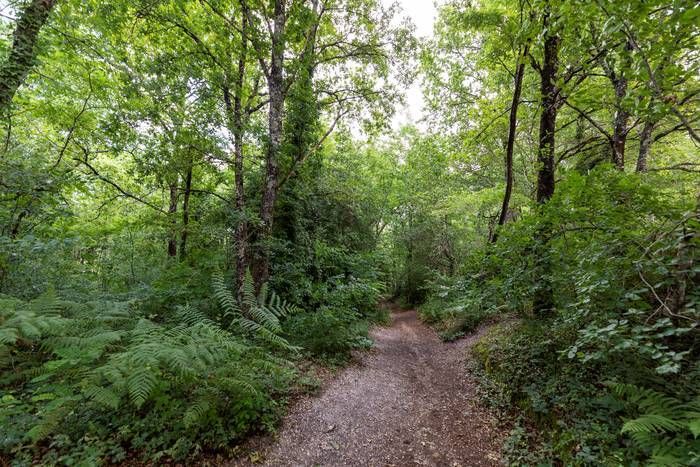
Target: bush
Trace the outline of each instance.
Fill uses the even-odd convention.
[[[359,348],[365,348],[371,345],[368,335],[368,322],[362,319],[358,313],[340,308],[323,307],[316,311],[300,313],[291,318],[286,325],[286,334],[291,342],[303,348],[315,358],[331,362],[341,362],[348,359],[351,350]]]
[[[523,414],[510,440],[508,457],[514,462],[556,461],[566,465],[651,463],[661,465],[692,465],[697,459],[696,429],[700,415],[694,408],[700,391],[698,281],[696,262],[699,223],[697,207],[672,193],[657,189],[660,183],[651,176],[643,178],[600,167],[588,175],[569,173],[550,202],[502,229],[499,242],[473,254],[462,279],[434,284],[431,298],[421,310],[422,316],[451,338],[482,318],[504,310],[518,314],[520,321],[497,328],[474,347],[478,370],[489,401],[507,412]],[[534,315],[531,305],[537,282],[550,281],[554,292],[555,312],[550,316]],[[547,258],[549,270],[537,270],[534,252]],[[543,225],[549,234],[545,244],[538,243]]]
[[[431,284],[429,299],[419,309],[420,317],[426,322],[434,326],[443,340],[451,341],[473,331],[479,326],[500,311],[499,307],[491,301],[491,297],[484,288],[473,285],[479,277],[454,280],[443,278],[439,282]]]
[[[34,462],[97,463],[100,458],[119,463],[130,449],[154,459],[166,458],[183,459],[206,449],[220,449],[254,429],[273,427],[295,374],[294,367],[283,357],[295,349],[280,336],[278,321],[290,308],[272,294],[257,298],[246,293],[247,312],[240,312],[218,278],[214,282],[216,295],[222,305],[225,321],[215,321],[192,307],[182,307],[165,322],[156,322],[143,316],[131,303],[98,302],[80,303],[61,301],[51,294],[31,302],[4,298],[0,310],[0,357],[2,397],[0,403],[0,454],[28,464]]]

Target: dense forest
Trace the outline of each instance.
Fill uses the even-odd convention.
[[[391,323],[390,303],[413,309],[446,343],[485,329],[463,362],[479,385],[479,402],[496,414],[504,434],[499,462],[509,465],[700,465],[700,236],[700,6],[693,0],[439,0],[432,36],[420,37],[399,3],[366,0],[4,0],[0,8],[0,465],[89,465],[179,462],[191,465],[235,456],[236,446],[252,436],[276,431],[291,401],[319,389],[319,373],[337,371],[374,346],[371,329]],[[420,120],[396,124],[408,88],[420,85],[425,103]]]

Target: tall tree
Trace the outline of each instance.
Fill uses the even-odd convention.
[[[540,91],[541,107],[537,159],[538,166],[536,199],[538,204],[544,204],[553,196],[555,188],[555,140],[557,115],[561,104],[561,90],[558,85],[560,37],[556,25],[557,18],[552,11],[552,6],[549,0],[545,0],[542,21],[543,58],[541,64],[537,64],[533,58],[533,64],[540,75]],[[550,226],[543,222],[536,232],[534,255],[536,280],[536,286],[533,299],[533,307],[536,314],[545,315],[553,310],[554,302],[551,279],[551,265],[546,248],[550,234]]]
[[[241,4],[240,31],[240,50],[238,54],[237,70],[234,77],[225,76],[223,89],[225,106],[229,131],[233,134],[234,158],[235,208],[238,215],[238,222],[235,229],[234,240],[236,258],[234,288],[236,292],[238,301],[242,302],[242,288],[248,267],[248,220],[246,214],[246,200],[244,178],[244,150],[243,141],[245,126],[245,122],[250,116],[250,105],[244,106],[244,91],[247,69],[249,33],[248,22],[248,4],[243,0]],[[231,95],[231,81],[233,81],[233,99]]]
[[[187,243],[189,232],[190,210],[190,201],[192,190],[193,167],[194,163],[193,156],[190,156],[186,162],[184,182],[182,208],[182,224],[180,236],[181,237],[180,242],[179,257],[182,262],[187,258]]]
[[[630,114],[626,107],[625,98],[627,98],[629,81],[627,74],[631,63],[630,56],[632,49],[631,43],[626,41],[622,54],[621,66],[617,71],[612,66],[605,64],[604,69],[613,86],[615,95],[615,109],[612,138],[612,162],[618,170],[624,170],[625,166],[625,149],[627,137]],[[604,58],[603,63],[607,63]]]
[[[560,90],[557,84],[559,63],[559,55],[560,37],[556,30],[555,20],[550,2],[546,0],[542,17],[543,45],[543,59],[541,64],[533,63],[540,76],[540,89],[541,109],[539,131],[539,143],[537,155],[538,169],[536,198],[538,203],[543,203],[550,199],[555,189],[555,161],[554,157],[557,114],[560,106]]]
[[[24,81],[32,67],[35,59],[35,48],[39,34],[57,0],[31,0],[22,11],[17,21],[13,35],[12,47],[6,60],[0,67],[0,114],[6,113],[17,90]]]
[[[260,218],[262,223],[257,241],[255,260],[253,267],[253,276],[258,287],[269,278],[270,248],[274,216],[274,208],[278,193],[279,161],[280,151],[282,144],[285,92],[284,69],[285,39],[285,30],[287,22],[286,0],[274,0],[272,23],[270,30],[270,53],[269,66],[264,66],[269,98],[267,147],[265,161],[265,171],[261,201]]]

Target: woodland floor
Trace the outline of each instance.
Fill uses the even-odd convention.
[[[477,383],[468,372],[465,363],[469,349],[479,337],[479,332],[453,343],[442,343],[435,332],[420,322],[415,311],[393,310],[391,326],[375,328],[372,332],[375,348],[359,357],[358,363],[345,369],[327,383],[319,395],[304,399],[293,405],[276,438],[252,457],[258,463],[271,466],[402,466],[419,465],[442,466],[476,466],[499,465],[499,453],[502,436],[492,415],[478,404]],[[249,458],[236,461],[232,465],[250,465]]]

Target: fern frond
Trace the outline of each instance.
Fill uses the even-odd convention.
[[[30,309],[40,315],[59,315],[62,308],[54,289],[50,287],[45,293],[30,303]]]
[[[135,368],[132,373],[128,376],[126,381],[129,394],[131,400],[137,408],[140,408],[148,399],[157,385],[158,380],[155,374],[150,370],[146,368]]]
[[[238,378],[222,378],[221,383],[226,387],[231,389],[240,390],[251,395],[255,395],[256,396],[260,394],[259,390],[249,381]]]
[[[653,432],[657,433],[674,432],[682,430],[685,426],[685,424],[676,420],[667,417],[662,415],[650,413],[625,422],[621,431],[623,433],[649,433]]]
[[[282,329],[278,318],[269,310],[263,305],[259,305],[247,310],[250,317],[257,322],[270,331],[276,333],[280,333]]]
[[[284,349],[293,352],[297,352],[301,350],[301,348],[296,346],[291,345],[288,341],[279,335],[264,327],[260,327],[259,334],[263,340],[273,345]]]
[[[241,289],[242,305],[244,310],[249,310],[249,309],[257,307],[258,301],[255,292],[255,288],[253,279],[251,273],[247,269]],[[263,290],[267,287],[264,284],[261,290]]]
[[[177,307],[177,313],[180,319],[185,325],[190,326],[194,326],[200,324],[206,324],[214,326],[218,326],[212,321],[206,315],[199,310],[193,307],[188,304]]]
[[[225,316],[238,314],[240,311],[239,307],[233,295],[226,286],[223,274],[219,272],[213,274],[212,282],[213,292]]]
[[[211,409],[212,405],[209,398],[206,395],[197,399],[192,403],[189,406],[184,415],[183,420],[185,426],[189,428],[197,424],[201,420],[203,419],[207,412]]]
[[[111,390],[100,386],[90,386],[84,390],[85,396],[89,399],[94,401],[97,403],[112,409],[118,408],[120,404],[120,398],[118,394]]]
[[[7,327],[9,328],[0,328],[0,344],[14,344],[19,337],[19,333],[17,329]]]

